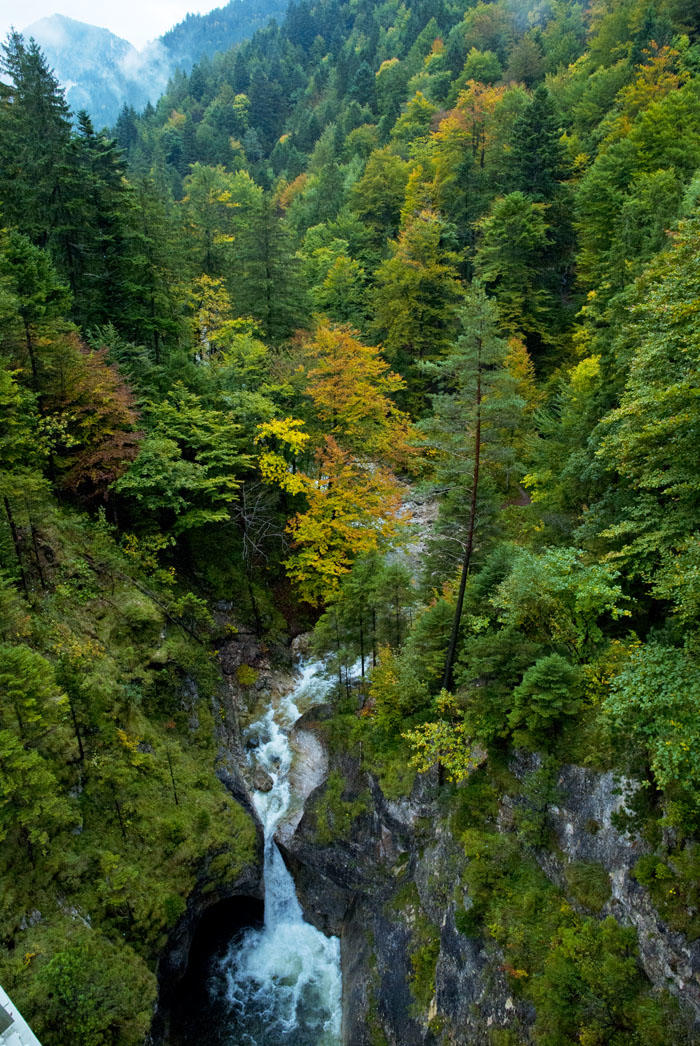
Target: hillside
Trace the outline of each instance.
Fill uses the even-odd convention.
[[[225,926],[241,929],[240,909],[261,899],[261,838],[244,775],[255,740],[241,726],[289,673],[293,648],[322,659],[333,688],[299,721],[321,765],[297,825],[278,838],[309,921],[342,939],[345,1040],[353,1045],[458,1043],[467,1046],[688,1046],[699,1041],[700,681],[698,650],[700,93],[700,26],[677,0],[550,3],[304,0],[245,42],[174,77],[155,106],[120,113],[113,140],[82,119],[73,127],[62,92],[39,49],[13,36],[2,51],[9,87],[0,89],[0,375],[1,831],[3,835],[0,980],[46,1046],[142,1043],[159,997],[155,1041],[189,1002],[192,979]]]

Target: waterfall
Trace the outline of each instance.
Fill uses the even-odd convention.
[[[264,830],[265,919],[263,929],[249,929],[232,943],[219,968],[230,1010],[229,1041],[233,1046],[337,1046],[340,1042],[341,1002],[340,944],[338,938],[329,938],[304,921],[293,881],[273,837],[278,827],[294,809],[295,796],[291,792],[288,777],[293,755],[288,733],[301,714],[299,707],[306,708],[322,700],[332,684],[321,677],[322,664],[315,661],[301,666],[301,678],[291,693],[272,701],[261,718],[246,729],[247,740],[254,743],[249,756],[251,768],[262,767],[273,781],[269,791],[255,791],[253,800]]]

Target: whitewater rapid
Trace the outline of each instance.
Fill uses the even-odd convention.
[[[220,967],[231,1016],[229,1030],[231,1046],[336,1046],[341,1042],[341,990],[340,943],[337,937],[327,937],[304,920],[291,876],[274,841],[274,833],[294,809],[295,797],[290,789],[289,776],[293,755],[288,734],[304,710],[321,701],[333,684],[321,676],[323,665],[318,662],[302,663],[300,680],[290,693],[272,701],[262,716],[247,728],[245,736],[250,748],[248,756],[252,771],[261,766],[273,782],[269,791],[256,791],[252,798],[264,830],[265,919],[262,929],[248,929],[232,943]]]

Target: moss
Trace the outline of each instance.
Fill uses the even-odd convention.
[[[383,793],[388,799],[395,800],[410,795],[417,773],[409,764],[410,751],[400,738],[386,738],[378,733],[372,721],[358,715],[354,700],[349,703],[345,695],[339,699],[335,714],[322,724],[329,750],[334,754],[341,753],[353,755],[359,762],[363,770],[373,775],[377,780]]]
[[[420,907],[420,901],[417,889],[415,883],[411,880],[400,887],[385,905],[385,913],[389,919],[397,915],[405,915],[412,910]]]
[[[366,932],[366,938],[369,951],[367,966],[369,973],[367,988],[367,1008],[365,1020],[367,1032],[369,1036],[370,1046],[389,1046],[387,1038],[383,1029],[379,1015],[377,1000],[380,984],[375,948],[374,933],[369,928]]]
[[[409,954],[411,969],[409,976],[409,984],[414,1003],[411,1011],[415,1017],[426,1018],[430,1004],[435,993],[435,971],[440,949],[440,938],[438,930],[425,914],[421,907],[419,894],[415,883],[411,881],[398,889],[385,907],[386,914],[390,918],[400,917],[410,929],[411,935]]]
[[[349,837],[353,824],[357,818],[368,811],[372,800],[368,791],[353,799],[342,798],[346,788],[345,780],[340,772],[332,771],[329,775],[324,791],[314,802],[313,809],[316,821],[316,839],[322,845],[327,845],[338,839],[345,839]]]
[[[259,674],[258,670],[246,664],[240,664],[236,670],[236,678],[239,684],[244,687],[249,687],[254,685],[257,680]]]
[[[440,949],[440,937],[434,926],[425,919],[418,919],[414,933],[414,941],[410,952],[411,974],[409,980],[411,992],[415,1001],[413,1011],[416,1016],[425,1016],[435,993],[435,972]]]
[[[456,909],[455,914],[455,924],[458,932],[467,937],[480,937],[483,928],[481,922],[480,912],[473,907],[467,908],[463,905],[459,905]]]
[[[498,814],[499,804],[499,794],[486,767],[481,767],[472,774],[463,785],[455,789],[452,797],[450,819],[450,828],[457,837],[469,827],[486,823],[487,820],[495,820]]]
[[[520,1046],[529,1040],[522,1037],[515,1029],[507,1028],[491,1028],[488,1032],[488,1046]]]
[[[568,889],[575,901],[593,912],[599,912],[611,897],[611,888],[609,875],[600,863],[579,861],[570,863],[564,867],[564,874]]]

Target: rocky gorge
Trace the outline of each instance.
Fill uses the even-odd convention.
[[[483,891],[491,888],[474,875],[484,856],[461,835],[473,816],[473,804],[485,804],[474,820],[487,820],[491,836],[505,844],[503,861],[512,860],[512,845],[572,917],[629,927],[638,944],[638,969],[658,993],[670,992],[679,1002],[683,1031],[693,1042],[700,1024],[700,948],[665,922],[633,868],[653,848],[624,819],[636,783],[574,764],[553,767],[536,754],[516,752],[484,792],[485,766],[479,766],[466,786],[440,788],[437,770],[415,776],[405,795],[387,787],[364,765],[362,747],[339,745],[333,700],[309,707],[288,732],[293,757],[288,779],[294,797],[293,812],[280,826],[274,838],[293,877],[305,919],[329,937],[340,937],[342,976],[342,1042],[355,1046],[529,1042],[538,1014],[522,985],[528,973],[511,966],[507,946],[483,924]],[[202,1020],[218,1019],[202,984],[213,955],[221,955],[243,928],[263,925],[262,831],[258,865],[224,888],[204,875],[160,962],[160,1005],[153,1030],[153,1043],[193,1043]],[[252,794],[270,790],[270,778],[246,758],[246,724],[262,701],[288,694],[295,684],[295,660],[306,647],[303,637],[291,649],[266,652],[250,637],[235,634],[220,652],[226,686],[220,712],[220,777],[240,802],[253,811]],[[350,696],[360,713],[363,700],[359,686]],[[231,1042],[211,1029],[207,1042]],[[193,996],[197,1018],[191,1022]]]

